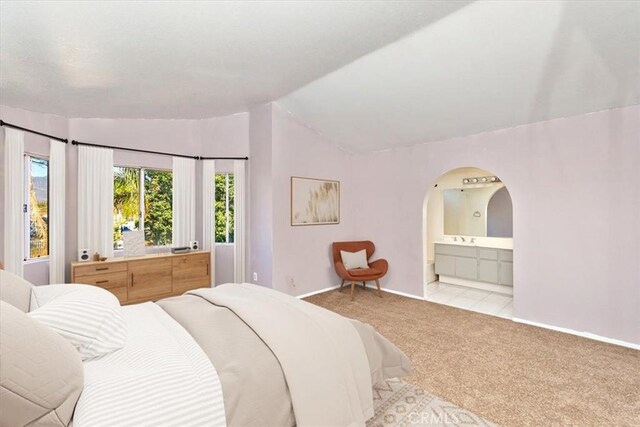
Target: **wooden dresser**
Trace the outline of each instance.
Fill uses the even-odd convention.
[[[95,285],[108,290],[118,297],[122,304],[129,304],[156,300],[170,296],[180,295],[189,290],[210,286],[211,277],[210,252],[201,251],[184,254],[159,254],[127,258],[113,258],[103,262],[76,262],[71,264],[72,283]]]

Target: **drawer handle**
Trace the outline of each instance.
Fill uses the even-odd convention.
[[[108,270],[109,267],[99,267],[101,268],[96,268],[96,271],[101,271]]]
[[[108,280],[102,280],[100,281],[96,281],[96,284],[102,284],[107,283],[110,281]]]

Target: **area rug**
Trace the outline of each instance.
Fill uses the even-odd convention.
[[[366,423],[366,427],[401,426],[479,426],[486,427],[495,425],[472,413],[443,400],[397,378],[393,378],[376,384],[373,389],[375,415]]]

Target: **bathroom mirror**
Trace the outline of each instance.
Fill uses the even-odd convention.
[[[458,236],[500,237],[507,238],[513,237],[512,226],[512,202],[508,191],[504,185],[498,184],[467,188],[446,189],[442,190],[444,205],[444,234]]]

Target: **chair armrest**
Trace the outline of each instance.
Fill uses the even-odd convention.
[[[374,261],[369,264],[370,267],[381,271],[383,275],[387,273],[388,269],[388,264],[387,260],[383,259],[379,259],[375,261]]]
[[[345,279],[349,279],[349,275],[344,265],[341,261],[337,261],[335,264],[335,269],[337,273],[341,278]]]

